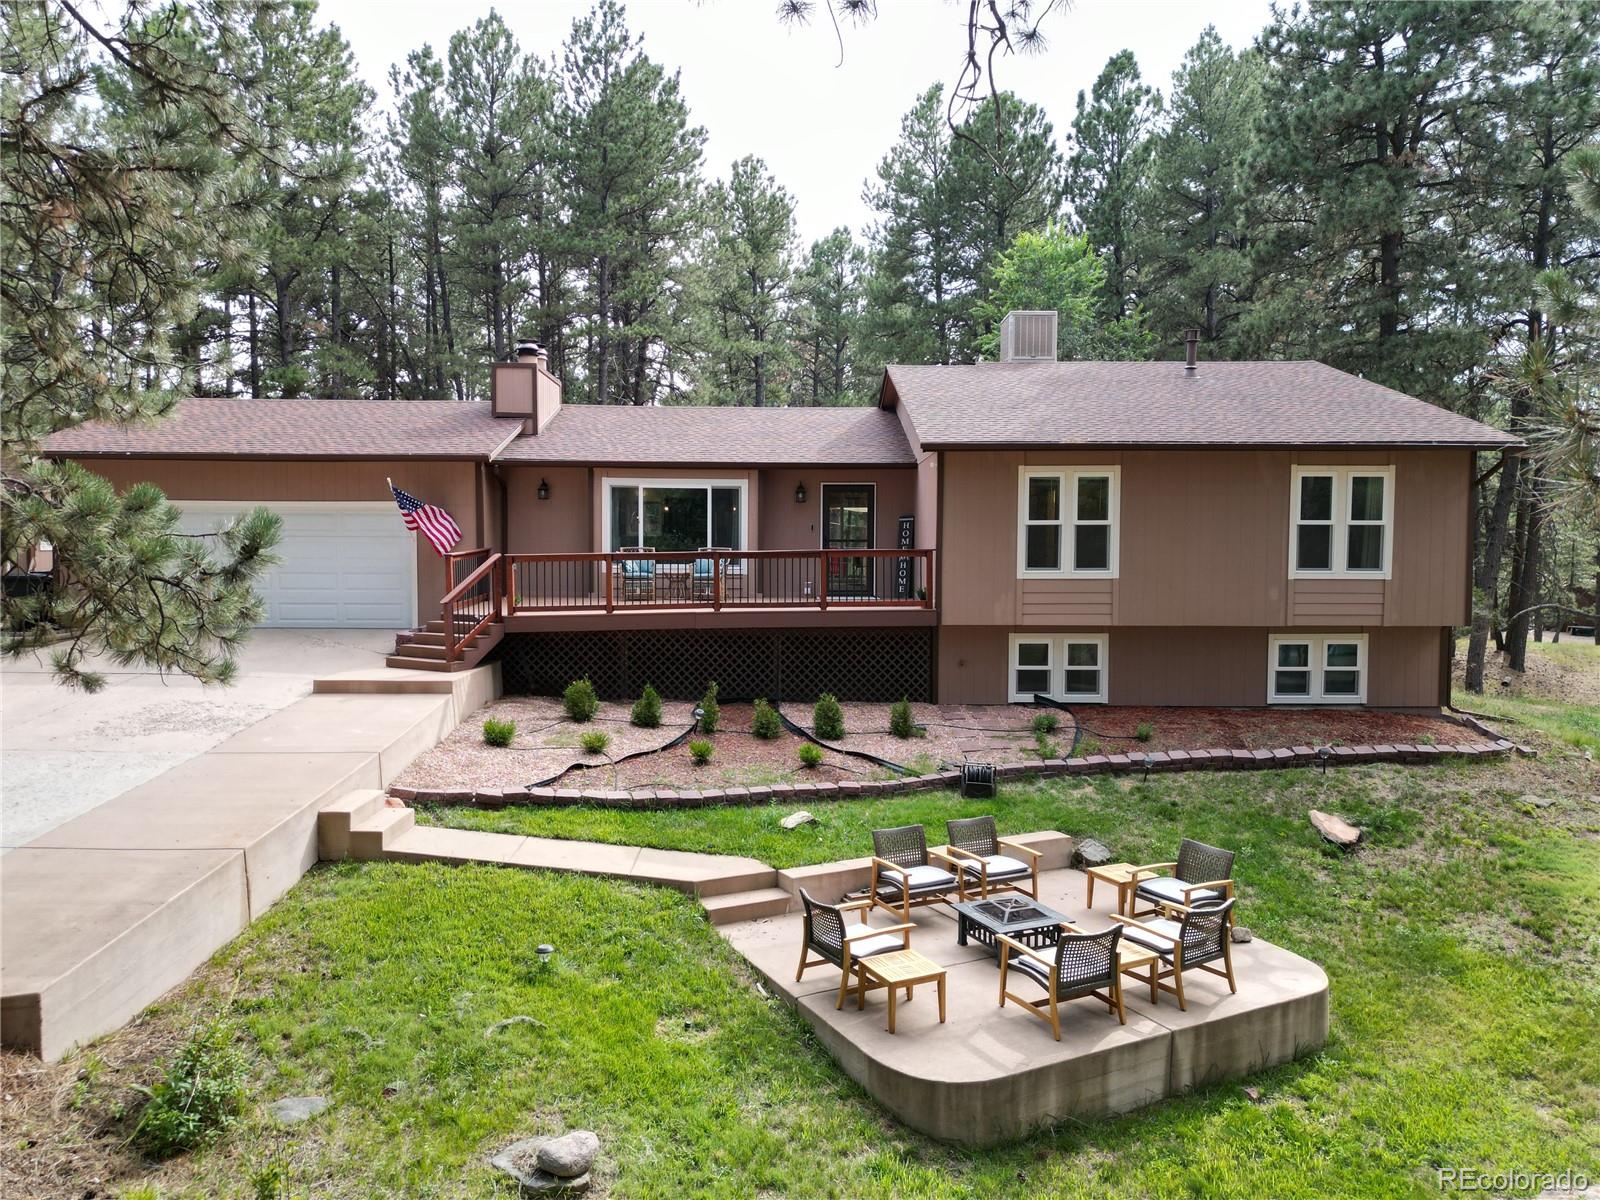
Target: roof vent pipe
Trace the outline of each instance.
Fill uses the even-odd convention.
[[[534,341],[524,341],[517,344],[514,351],[515,361],[526,363],[533,362],[544,357],[543,349]]]
[[[1189,373],[1197,370],[1197,356],[1200,331],[1198,328],[1190,328],[1185,331],[1186,349],[1185,368]]]

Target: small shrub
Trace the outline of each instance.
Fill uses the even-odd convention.
[[[580,744],[585,753],[592,754],[603,754],[610,744],[611,738],[609,734],[600,730],[594,730],[583,733],[580,738]]]
[[[805,742],[800,745],[798,752],[799,761],[803,767],[809,769],[819,767],[823,760],[823,750],[812,742]]]
[[[891,706],[889,722],[890,732],[898,738],[907,739],[915,736],[916,727],[911,706],[907,697]]]
[[[1036,750],[1041,759],[1047,759],[1056,758],[1061,756],[1060,746],[1050,738],[1046,732],[1040,731],[1035,733]]]
[[[752,724],[752,734],[766,740],[776,739],[782,733],[783,727],[777,713],[765,698],[755,700]]]
[[[598,710],[599,701],[591,681],[587,677],[569,683],[563,695],[563,705],[570,719],[576,722],[586,722],[592,719]]]
[[[707,734],[715,734],[720,718],[720,707],[718,703],[718,684],[714,680],[708,684],[699,706],[703,712],[699,722],[700,731]]]
[[[836,697],[830,693],[823,693],[814,706],[813,721],[814,732],[817,737],[830,740],[841,738],[845,735],[845,729],[842,709]]]
[[[1050,712],[1041,712],[1032,717],[1031,727],[1036,736],[1052,734],[1059,726],[1060,722],[1057,714]]]
[[[200,1147],[234,1123],[242,1104],[246,1067],[242,1053],[233,1045],[231,1028],[219,1023],[199,1031],[173,1056],[162,1079],[151,1090],[132,1137],[149,1156],[161,1161]]]
[[[1097,739],[1091,737],[1083,740],[1077,747],[1077,756],[1084,757],[1100,754],[1102,748]]]
[[[647,682],[640,697],[632,707],[631,720],[634,725],[643,728],[656,728],[660,726],[662,714],[662,700],[660,694]]]
[[[1136,739],[1142,743],[1148,742],[1152,739],[1154,732],[1154,725],[1148,722],[1141,722],[1136,728],[1135,735]]]
[[[696,765],[704,765],[710,761],[713,756],[714,750],[713,742],[704,738],[691,740],[688,744],[689,751]]]
[[[497,747],[506,747],[511,745],[514,739],[516,730],[515,723],[510,720],[491,718],[484,719],[482,729],[483,739],[486,744]]]

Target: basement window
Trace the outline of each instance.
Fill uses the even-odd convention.
[[[1275,704],[1360,704],[1366,701],[1367,636],[1354,634],[1296,635],[1273,635],[1269,640],[1268,681],[1268,702]]]
[[[1019,500],[1018,577],[1064,578],[1073,577],[1116,577],[1118,545],[1119,469],[1114,467],[1023,469],[1019,476]]]
[[[1105,703],[1107,699],[1107,636],[1103,634],[1074,634],[1013,634],[1010,639],[1009,698],[1011,702],[1030,702],[1037,693],[1069,703]]]
[[[1392,548],[1393,468],[1373,468],[1307,467],[1294,469],[1291,500],[1290,578],[1301,579],[1336,577],[1389,578]]]

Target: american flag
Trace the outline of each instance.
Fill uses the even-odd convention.
[[[403,522],[408,529],[422,533],[441,556],[447,553],[462,539],[461,530],[446,511],[436,506],[425,503],[396,487],[390,481],[389,485],[403,516]]]

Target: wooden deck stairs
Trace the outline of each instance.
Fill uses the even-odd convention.
[[[505,627],[503,622],[492,623],[465,644],[462,655],[453,662],[445,661],[446,650],[443,621],[435,619],[419,630],[398,634],[394,653],[386,657],[386,666],[397,668],[450,672],[463,671],[477,666],[504,637]]]

